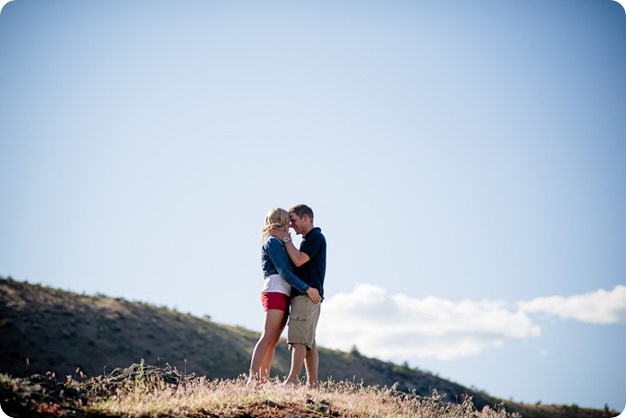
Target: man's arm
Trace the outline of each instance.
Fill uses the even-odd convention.
[[[306,253],[302,252],[295,247],[292,240],[288,241],[290,242],[285,243],[285,248],[291,260],[295,266],[300,267],[311,259]],[[269,231],[271,235],[279,239],[284,242],[284,238],[291,236],[288,232],[276,229],[273,229]]]
[[[305,253],[299,250],[294,246],[293,241],[290,240],[288,243],[285,243],[285,248],[289,256],[292,261],[298,268],[310,260],[310,257]]]

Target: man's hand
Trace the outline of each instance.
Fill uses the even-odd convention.
[[[288,232],[280,229],[271,229],[269,232],[269,234],[281,240],[282,241],[285,237],[289,237],[290,235]]]
[[[315,305],[321,303],[322,299],[320,295],[318,290],[316,288],[310,287],[306,292],[307,295]]]

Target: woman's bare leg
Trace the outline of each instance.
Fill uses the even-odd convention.
[[[268,342],[269,344],[264,357],[261,363],[260,374],[260,378],[261,382],[265,382],[269,380],[270,371],[273,360],[276,347],[280,339],[280,337],[286,325],[288,315],[284,312],[283,318],[278,330],[273,336],[275,338],[268,338]]]
[[[267,379],[273,358],[274,350],[286,323],[286,311],[270,309],[266,313],[264,327],[262,334],[254,349],[251,361],[249,379],[248,383],[250,384],[254,381]]]

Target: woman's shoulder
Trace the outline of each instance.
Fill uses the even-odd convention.
[[[270,235],[264,242],[263,245],[266,246],[273,246],[282,245],[282,242],[277,238]]]

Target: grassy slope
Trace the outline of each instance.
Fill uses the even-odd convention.
[[[75,375],[78,368],[88,376],[96,376],[144,359],[147,364],[163,366],[168,363],[182,372],[204,375],[210,378],[233,378],[247,371],[251,352],[259,334],[242,328],[221,325],[204,319],[147,304],[100,296],[88,296],[0,278],[0,371],[18,377],[52,370],[58,376]],[[397,382],[400,390],[415,390],[419,395],[429,396],[433,389],[446,394],[448,400],[460,400],[464,393],[472,394],[475,406],[493,405],[502,401],[485,394],[476,392],[428,373],[351,353],[320,348],[320,379],[331,377],[335,380],[355,380],[368,385],[391,386]],[[507,402],[507,408],[521,412],[525,418],[558,417],[598,417],[615,416],[601,411],[562,406],[535,406]],[[282,343],[277,350],[272,374],[283,376],[288,372],[289,352]]]

